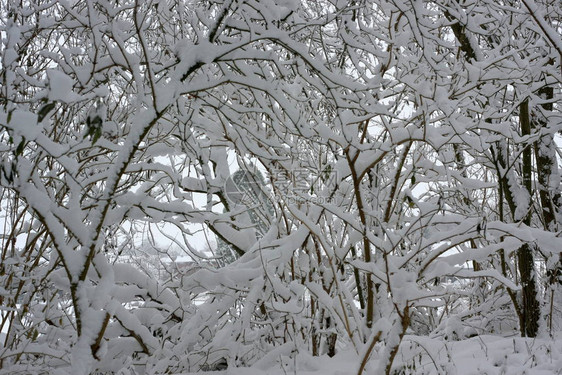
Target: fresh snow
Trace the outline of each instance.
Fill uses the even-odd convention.
[[[458,341],[445,341],[440,338],[433,338],[405,335],[393,367],[396,374],[420,375],[553,375],[562,373],[562,335],[551,339],[533,339],[517,337],[504,337],[488,335],[482,335]],[[234,367],[219,371],[209,371],[204,373],[211,375],[285,375],[289,374],[306,375],[342,375],[357,374],[361,358],[352,350],[342,350],[331,358],[326,355],[314,357],[308,354],[295,352],[289,349],[281,350],[275,355],[268,356],[268,362],[264,361],[251,367]],[[374,353],[365,370],[366,374],[377,373],[378,363],[377,354]],[[201,372],[181,372],[176,375],[190,375],[201,374]]]

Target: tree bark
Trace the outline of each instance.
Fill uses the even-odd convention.
[[[518,262],[518,266],[521,279],[522,289],[522,303],[524,326],[521,330],[521,336],[536,337],[538,330],[538,322],[540,318],[540,306],[537,297],[533,250],[529,243],[525,243],[517,250]],[[523,221],[526,225],[531,226],[532,209],[532,153],[531,146],[527,145],[523,151],[522,160],[522,170],[523,184],[528,194],[528,209]],[[529,108],[528,98],[520,104],[520,111],[519,116],[522,136],[530,136],[531,130]]]

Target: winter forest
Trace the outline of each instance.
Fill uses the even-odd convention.
[[[1,0],[0,15],[0,374],[145,375],[199,373],[256,375],[315,374],[560,374],[562,370],[562,150],[562,2],[549,0]]]

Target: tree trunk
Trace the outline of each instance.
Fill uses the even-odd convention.
[[[521,336],[536,337],[538,330],[538,322],[540,318],[540,307],[537,299],[536,282],[536,277],[534,265],[533,249],[529,243],[525,243],[517,250],[518,262],[518,266],[520,274],[522,287],[522,305],[524,325],[521,330]],[[531,226],[532,206],[532,151],[529,144],[523,151],[522,160],[522,170],[523,184],[528,194],[528,209],[523,221],[526,225]],[[531,132],[528,98],[520,104],[520,111],[519,116],[522,136],[528,136]]]
[[[561,201],[560,184],[560,177],[558,173],[558,165],[556,157],[556,146],[552,132],[548,128],[548,124],[544,113],[536,110],[533,114],[531,124],[535,132],[540,132],[540,137],[534,145],[537,170],[538,193],[542,209],[541,212],[545,230],[553,232],[557,232],[560,228],[559,217]],[[559,288],[562,272],[562,254],[546,256],[546,269],[547,283],[550,288],[550,308],[546,313],[549,330],[552,332],[553,326],[553,309],[555,298],[559,293],[555,293]],[[552,87],[543,87],[538,92],[540,98],[546,102],[539,105],[543,111],[548,112],[553,110],[552,100],[554,96],[554,91]]]
[[[540,307],[537,298],[534,264],[533,250],[529,244],[524,244],[517,250],[518,265],[522,287],[522,301],[519,313],[521,325],[521,336],[535,337],[538,331],[538,322],[540,318]],[[451,13],[445,11],[444,16],[454,23],[451,26],[453,33],[460,44],[460,48],[463,52],[467,61],[472,62],[477,60],[477,54],[470,42],[469,37],[462,26],[461,20],[456,19]],[[531,147],[527,146],[524,150],[522,159],[523,173],[522,177],[524,187],[528,193],[528,210],[523,220],[526,225],[531,225],[532,185],[532,168]],[[499,183],[503,189],[504,193],[512,214],[514,221],[518,221],[522,218],[516,218],[515,214],[517,206],[514,198],[513,193],[510,189],[509,177],[500,175],[502,171],[498,171],[498,175]],[[521,103],[519,116],[522,136],[530,135],[531,130],[528,99]],[[502,164],[502,169],[506,169],[507,163],[500,157],[498,161]]]

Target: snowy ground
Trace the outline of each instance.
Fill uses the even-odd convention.
[[[475,375],[479,374],[494,375],[539,375],[562,374],[562,332],[554,340],[538,339],[525,339],[518,337],[504,338],[496,336],[479,336],[464,340],[451,342],[415,336],[406,336],[394,364],[395,374],[412,374]],[[332,359],[326,356],[316,358],[300,354],[293,358],[280,356],[269,361],[263,361],[250,368],[231,368],[224,371],[214,371],[204,373],[210,375],[288,375],[292,374],[307,375],[344,375],[357,374],[361,358],[352,352],[342,351]],[[376,357],[369,362],[364,374],[381,374]]]

